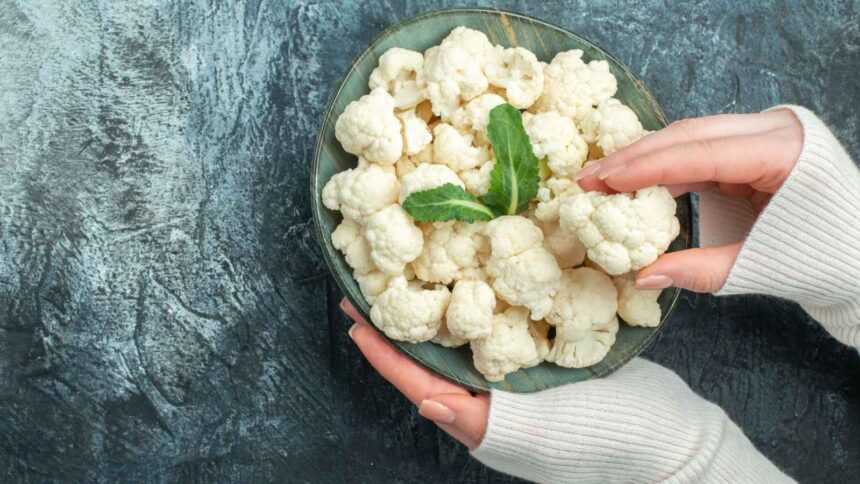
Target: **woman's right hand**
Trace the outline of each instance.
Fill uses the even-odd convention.
[[[689,119],[676,122],[582,169],[576,177],[582,189],[612,192],[630,192],[653,185],[665,185],[675,197],[687,192],[716,188],[725,195],[746,198],[759,213],[785,181],[799,157],[803,143],[803,129],[797,117],[787,108],[755,114],[731,114]],[[744,242],[732,244],[709,248],[697,248],[665,254],[652,264],[638,272],[635,285],[642,289],[657,289],[674,286],[697,292],[716,292],[723,286]]]

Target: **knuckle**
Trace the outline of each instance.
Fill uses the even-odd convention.
[[[689,140],[700,138],[704,132],[707,122],[704,118],[687,118],[671,123],[675,130],[680,134],[682,138]]]

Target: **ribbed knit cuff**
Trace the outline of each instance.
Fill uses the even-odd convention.
[[[841,342],[860,348],[860,173],[847,153],[824,124],[809,110],[796,106],[779,106],[771,109],[791,109],[800,121],[804,130],[803,147],[797,163],[782,186],[772,198],[752,228],[724,285],[716,295],[755,293],[772,295],[797,301]]]
[[[588,381],[533,394],[514,394],[497,391],[492,392],[488,430],[480,447],[472,455],[485,464],[499,471],[538,482],[775,482],[791,481],[758,452],[722,410],[693,393],[673,372],[645,360],[636,359],[607,378]]]

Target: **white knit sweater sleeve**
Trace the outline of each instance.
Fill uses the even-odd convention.
[[[674,372],[638,358],[610,376],[527,395],[493,391],[487,433],[473,455],[483,463],[502,472],[538,482],[690,482],[763,483],[792,482],[759,452],[720,408],[697,396]],[[794,170],[758,219],[748,203],[709,192],[700,197],[701,240],[704,247],[746,240],[721,294],[762,293],[796,300],[840,341],[860,347],[860,221],[860,173],[840,144],[818,118],[804,108],[789,106],[804,126],[804,147]]]

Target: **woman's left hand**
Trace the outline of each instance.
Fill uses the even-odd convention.
[[[466,389],[441,378],[421,367],[400,353],[382,338],[360,315],[347,299],[342,299],[341,308],[356,323],[349,329],[349,334],[372,366],[410,400],[417,407],[420,415],[434,422],[447,433],[471,449],[478,448],[486,432],[489,413],[489,396],[484,394],[473,395]]]

